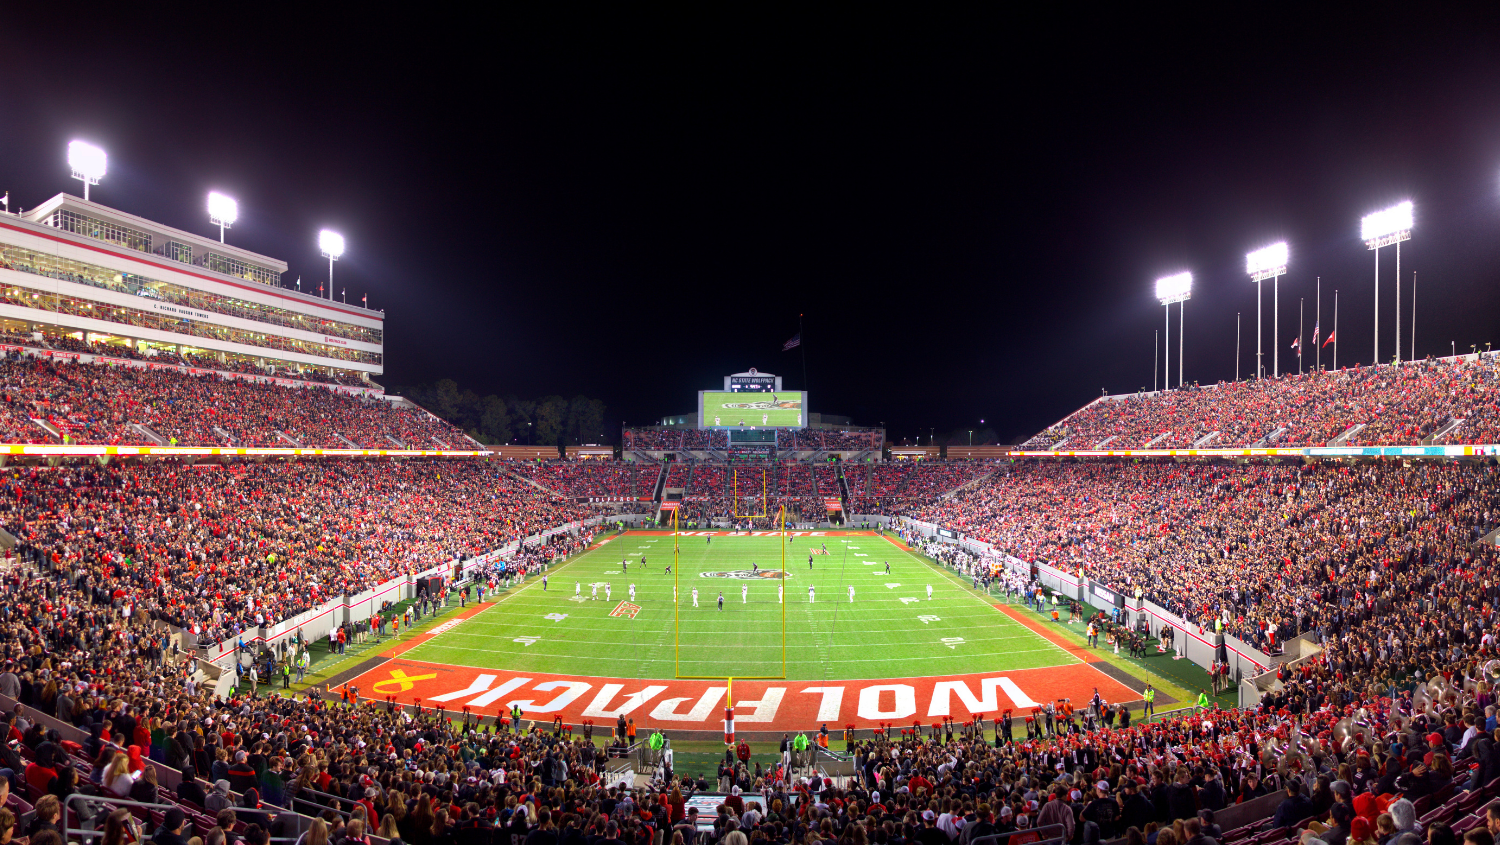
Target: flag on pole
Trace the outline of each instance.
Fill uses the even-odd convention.
[[[1296,349],[1299,357],[1302,353],[1301,347],[1300,338],[1295,338],[1291,344],[1291,348]]]
[[[1331,343],[1335,342],[1336,331],[1331,331],[1327,339],[1323,344],[1323,347],[1325,347]]]
[[[1315,322],[1315,326],[1314,331],[1312,335],[1312,343],[1317,346],[1320,336],[1319,323]]]
[[[783,344],[783,351],[788,351],[799,346],[801,342],[800,337],[800,331]]]

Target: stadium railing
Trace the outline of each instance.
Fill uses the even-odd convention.
[[[1021,837],[1028,837],[1019,841],[1032,845],[1060,845],[1067,840],[1065,828],[1060,824],[1052,824],[1031,828],[1027,828],[972,838],[969,845],[1007,845]]]

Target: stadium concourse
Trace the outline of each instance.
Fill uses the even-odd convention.
[[[1312,654],[1280,668],[1255,703],[1237,709],[1187,709],[1145,720],[1138,704],[1113,700],[1112,719],[1022,714],[1005,727],[850,733],[830,724],[832,750],[850,755],[837,779],[735,755],[718,770],[666,772],[623,786],[608,780],[610,724],[517,732],[429,708],[402,710],[360,697],[352,705],[313,686],[292,697],[261,685],[216,696],[170,640],[182,626],[208,640],[236,638],[332,596],[504,545],[615,507],[578,502],[597,493],[638,497],[644,468],[517,467],[502,460],[311,460],[258,463],[232,460],[202,468],[166,461],[15,463],[0,470],[0,521],[16,541],[0,584],[0,689],[11,742],[0,748],[0,842],[29,835],[32,845],[84,840],[76,800],[59,825],[57,799],[79,794],[108,845],[133,841],[265,844],[271,836],[317,845],[399,839],[421,845],[491,842],[722,843],[943,843],[1026,829],[1020,840],[1178,845],[1303,842],[1343,845],[1490,844],[1500,824],[1500,737],[1495,720],[1497,552],[1482,540],[1500,526],[1500,474],[1487,462],[1084,462],[873,464],[857,468],[777,468],[777,496],[798,499],[834,480],[873,517],[892,510],[1149,599],[1209,630],[1221,626],[1270,652],[1295,635],[1311,634]],[[29,432],[41,403],[108,438],[139,420],[199,438],[212,429],[193,419],[212,407],[246,438],[289,429],[353,437],[416,436],[379,410],[317,390],[243,386],[214,379],[131,374],[100,367],[7,360],[11,433]],[[1311,440],[1362,422],[1388,442],[1411,442],[1460,412],[1487,428],[1488,362],[1330,375],[1229,389],[1244,401],[1218,405],[1247,419],[1232,438],[1256,437],[1297,390],[1338,412],[1287,418]],[[1130,419],[1100,418],[1104,437],[1218,425],[1187,391],[1125,405]],[[532,577],[545,561],[589,545],[595,529],[578,527],[524,544],[501,557],[508,577]],[[693,826],[685,797],[708,792],[711,779],[742,794],[711,793],[709,818]],[[130,834],[128,799],[162,805],[138,810],[144,830]],[[938,560],[973,567],[949,548],[927,547]],[[702,475],[717,491],[723,468]]]

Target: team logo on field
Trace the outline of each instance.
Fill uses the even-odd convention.
[[[783,576],[782,571],[777,569],[762,569],[757,570],[707,571],[698,573],[700,577],[711,578],[719,578],[745,580],[780,580]],[[786,573],[785,577],[791,577],[791,573]]]

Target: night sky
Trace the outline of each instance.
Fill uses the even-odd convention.
[[[749,367],[786,376],[786,387],[809,389],[812,409],[887,426],[895,440],[987,424],[1006,443],[1038,431],[1100,393],[1151,388],[1155,333],[1164,322],[1153,279],[1188,268],[1197,279],[1186,317],[1186,377],[1204,383],[1235,377],[1235,317],[1243,313],[1242,375],[1252,373],[1256,302],[1243,254],[1279,238],[1291,242],[1290,272],[1281,279],[1281,338],[1272,338],[1270,285],[1265,286],[1266,356],[1279,343],[1282,370],[1292,370],[1300,298],[1312,333],[1315,277],[1322,276],[1325,337],[1339,289],[1339,364],[1370,363],[1374,262],[1359,238],[1359,217],[1409,197],[1417,205],[1414,238],[1402,246],[1403,323],[1410,317],[1411,272],[1417,273],[1417,354],[1500,341],[1500,8],[1426,10],[1427,3],[1242,8],[1253,19],[1104,17],[1072,5],[1048,16],[996,3],[994,17],[946,16],[929,8],[764,6],[560,8],[544,19],[465,7],[105,7],[97,10],[33,3],[8,9],[0,74],[0,186],[20,208],[81,186],[67,176],[65,143],[79,137],[107,148],[111,170],[92,198],[116,208],[209,236],[203,196],[216,188],[240,200],[230,243],[287,260],[307,291],[326,275],[315,233],[333,227],[349,241],[334,283],[387,312],[387,386],[450,378],[481,393],[589,395],[606,401],[613,421],[640,424],[694,408],[695,392]],[[1381,358],[1394,354],[1395,250],[1381,250]],[[781,348],[805,313],[805,361]]]

